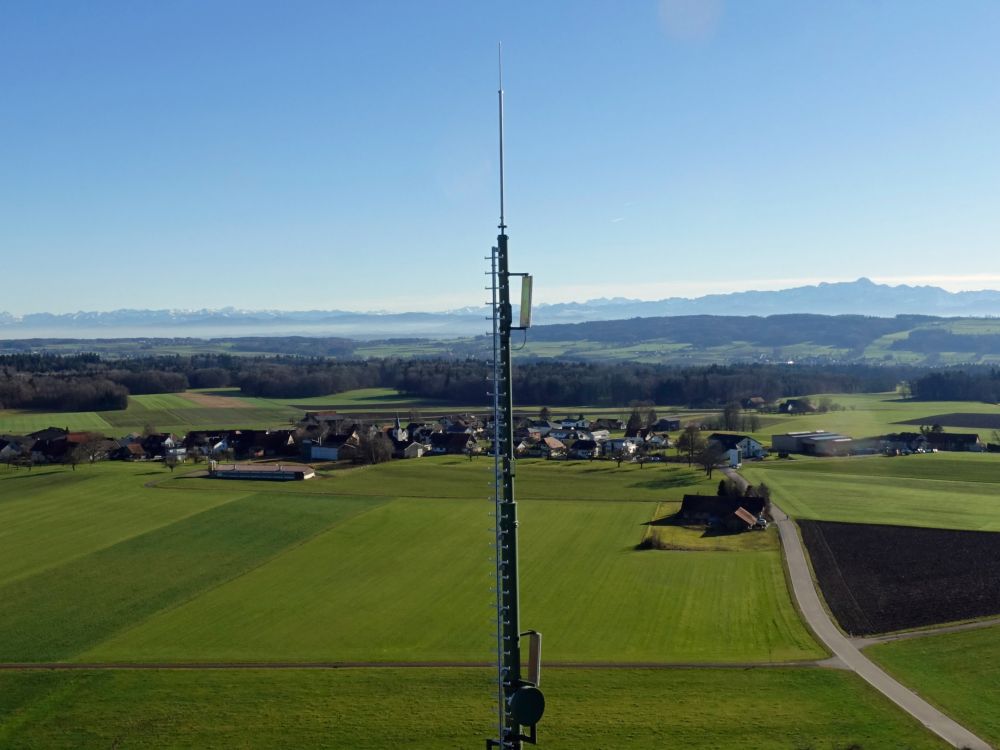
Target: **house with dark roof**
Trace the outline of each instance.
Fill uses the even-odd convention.
[[[741,458],[746,459],[762,458],[767,455],[767,451],[760,442],[750,436],[744,435],[724,433],[713,433],[707,437],[707,442],[716,444],[722,451],[739,450]]]
[[[153,457],[166,455],[171,451],[183,445],[183,441],[171,433],[153,433],[142,438],[141,442],[147,455]]]
[[[431,453],[437,455],[460,455],[479,452],[479,447],[477,441],[471,434],[463,432],[443,432],[431,435]]]
[[[688,523],[707,524],[712,525],[725,522],[741,508],[752,516],[755,520],[761,517],[764,511],[766,502],[763,498],[751,497],[738,497],[699,495],[684,495],[681,508],[677,515],[678,519]]]
[[[63,434],[56,437],[36,439],[31,448],[31,460],[36,463],[55,463],[62,462],[65,458],[69,449],[69,445],[66,436],[69,432],[63,432]]]
[[[927,438],[923,433],[917,432],[899,432],[885,435],[878,439],[878,448],[883,452],[891,454],[904,453],[909,453],[926,450],[927,444]]]
[[[50,427],[30,433],[26,436],[37,440],[56,440],[65,438],[69,431],[68,429],[53,427]]]
[[[602,429],[610,431],[624,430],[625,423],[618,419],[600,418],[591,422],[591,429]]]
[[[356,431],[345,434],[334,434],[328,435],[321,441],[308,441],[308,456],[312,460],[339,460],[346,459],[351,460],[356,457],[359,444],[359,437]]]
[[[600,457],[600,444],[593,440],[577,440],[569,446],[568,458],[577,459],[590,459]]]
[[[659,419],[651,425],[651,428],[656,431],[663,432],[676,431],[681,429],[681,419],[678,417],[667,416]]]
[[[132,461],[143,460],[147,457],[145,451],[141,443],[137,442],[131,442],[126,440],[118,441],[118,448],[111,453],[110,458],[117,460],[123,460]]]
[[[791,414],[812,413],[817,412],[817,407],[811,403],[808,399],[801,399],[791,398],[781,403],[778,407],[779,413],[786,414]]]
[[[926,434],[927,448],[943,451],[963,451],[980,452],[985,449],[977,433],[962,433],[930,432]]]

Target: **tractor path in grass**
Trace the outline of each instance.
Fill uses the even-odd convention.
[[[802,542],[795,525],[781,509],[772,502],[771,515],[779,529],[794,595],[804,619],[822,643],[846,666],[930,730],[954,747],[972,750],[990,750],[990,745],[918,696],[869,660],[835,625],[821,603],[807,562]]]
[[[884,635],[855,638],[851,639],[857,648],[862,649],[877,644],[944,634],[992,627],[1000,624],[1000,616],[991,618],[956,624],[934,627],[918,630],[893,633]]]

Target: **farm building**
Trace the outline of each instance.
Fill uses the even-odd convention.
[[[878,448],[884,452],[896,453],[914,452],[926,450],[927,442],[926,436],[918,432],[903,432],[888,434],[879,439]]]
[[[634,438],[611,438],[602,442],[602,447],[603,453],[607,456],[614,456],[618,454],[622,454],[626,456],[631,456],[637,451],[638,445],[638,440]]]
[[[836,433],[819,430],[806,432],[793,432],[772,436],[772,450],[783,453],[796,453],[819,456],[843,456],[848,455],[853,451],[854,443],[852,438]]]
[[[581,440],[574,441],[569,449],[569,457],[576,459],[586,459],[595,458],[600,455],[600,446],[596,441],[590,440]]]
[[[349,416],[339,414],[337,411],[329,410],[327,411],[312,411],[306,412],[305,416],[300,420],[299,424],[307,429],[312,428],[324,428],[328,430],[337,430],[342,427],[344,422],[351,419]]]
[[[686,522],[713,525],[717,524],[732,530],[746,529],[757,525],[763,514],[766,502],[763,498],[696,495],[684,495],[678,519]]]
[[[212,478],[226,479],[262,480],[277,481],[290,481],[310,479],[315,477],[315,470],[309,466],[293,464],[231,464],[221,465],[214,461],[210,463],[209,474]]]
[[[762,444],[753,438],[745,435],[721,433],[713,433],[706,438],[709,443],[714,443],[720,447],[723,451],[738,450],[742,458],[747,459],[765,457],[767,453]]]
[[[779,413],[786,414],[790,414],[813,413],[817,411],[817,407],[811,403],[808,399],[787,399],[778,406]]]
[[[412,440],[392,440],[393,450],[393,457],[401,459],[414,458],[422,457],[427,450],[425,444]]]
[[[539,447],[540,455],[550,458],[564,457],[567,450],[566,445],[556,438],[546,436],[540,442]]]
[[[132,461],[146,459],[146,453],[141,443],[137,442],[129,442],[124,440],[119,442],[118,448],[109,456],[114,459]]]
[[[432,434],[431,439],[431,453],[437,455],[446,454],[459,455],[471,452],[480,452],[480,448],[476,440],[471,434],[464,432],[444,432]]]
[[[963,433],[929,432],[926,436],[927,448],[945,451],[965,451],[980,452],[986,449],[976,433]]]
[[[681,420],[679,417],[667,416],[659,419],[650,426],[654,430],[662,432],[676,431],[681,429]]]
[[[308,443],[309,449],[309,456],[311,460],[330,460],[353,459],[357,454],[359,439],[356,431],[346,434],[328,435],[321,441],[315,441]]]

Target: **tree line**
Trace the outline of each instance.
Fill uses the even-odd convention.
[[[126,408],[128,395],[184,391],[189,388],[236,387],[245,395],[273,398],[309,398],[360,388],[392,387],[413,398],[476,406],[490,404],[487,364],[478,359],[379,359],[348,361],[290,356],[254,357],[214,354],[111,358],[90,354],[64,355],[13,354],[0,357],[0,408],[34,408],[52,410],[97,410]],[[922,386],[914,368],[854,365],[788,365],[758,364],[686,367],[628,363],[584,363],[534,359],[514,367],[514,389],[518,403],[563,406],[585,404],[614,406],[642,402],[718,408],[757,395],[769,402],[789,394],[845,392],[877,392],[893,390],[900,380],[910,380],[916,393]]]
[[[913,398],[920,400],[937,401],[979,401],[991,403],[1000,402],[1000,369],[986,367],[971,370],[953,369],[933,371],[915,379],[910,384]]]

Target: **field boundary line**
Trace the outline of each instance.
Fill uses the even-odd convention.
[[[309,662],[45,662],[20,662],[0,663],[0,671],[75,671],[98,670],[288,670],[304,669],[315,670],[401,668],[405,669],[456,668],[493,668],[496,664],[486,661],[313,661]],[[546,668],[565,669],[704,670],[805,669],[839,668],[831,659],[805,661],[725,663],[700,662],[614,662],[546,661]]]
[[[874,645],[904,640],[913,639],[988,628],[1000,625],[1000,617],[991,617],[986,619],[947,625],[942,625],[916,630],[854,638],[851,640],[860,650]]]

